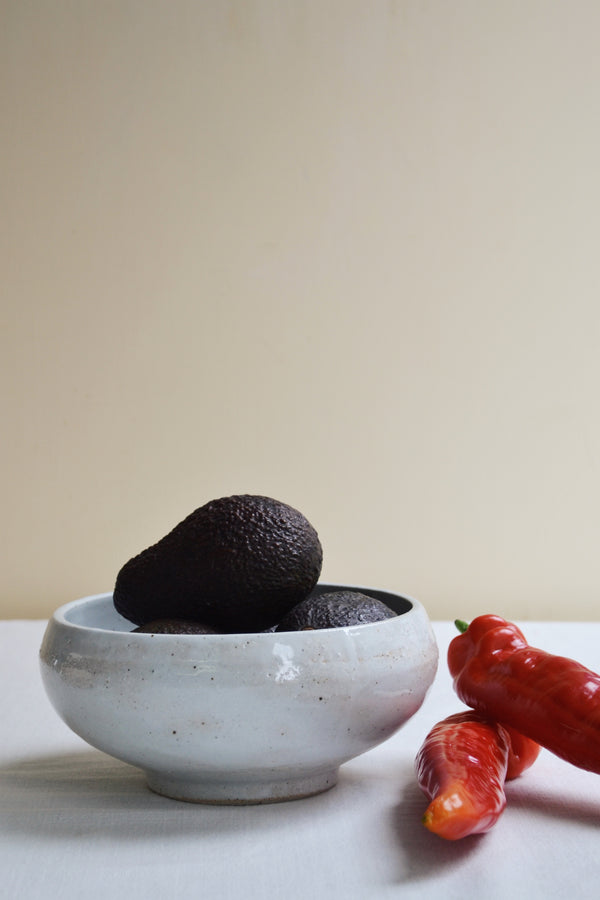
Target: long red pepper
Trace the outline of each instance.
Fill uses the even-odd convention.
[[[510,742],[509,754],[506,777],[506,781],[512,780],[518,777],[533,764],[538,757],[541,751],[541,746],[536,742],[507,725],[502,725],[508,735]]]
[[[451,641],[448,651],[448,663],[456,692],[463,702],[483,715],[513,728],[575,766],[600,774],[600,676],[572,659],[554,655],[530,646],[517,626],[496,615],[483,615],[474,619],[464,632]]]
[[[418,783],[430,801],[422,822],[432,832],[448,840],[457,840],[469,835],[486,832],[494,826],[506,806],[504,783],[508,777],[514,778],[531,765],[539,753],[539,745],[491,721],[470,709],[450,716],[435,725],[428,734],[417,754],[415,766]]]

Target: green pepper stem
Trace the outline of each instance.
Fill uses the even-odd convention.
[[[468,627],[468,623],[463,620],[457,619],[453,622],[457,628],[459,632],[463,633],[467,631]]]

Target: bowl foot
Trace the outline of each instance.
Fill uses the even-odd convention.
[[[156,793],[176,800],[199,803],[230,805],[262,804],[288,801],[311,796],[328,790],[337,784],[339,768],[333,768],[322,771],[309,773],[301,776],[277,777],[270,780],[249,779],[245,781],[202,780],[186,777],[145,771],[147,786]]]

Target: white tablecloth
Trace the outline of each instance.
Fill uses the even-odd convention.
[[[508,808],[489,834],[448,843],[426,831],[420,821],[426,802],[414,779],[413,758],[429,728],[438,720],[463,708],[453,693],[445,661],[447,645],[456,632],[451,623],[433,623],[440,648],[440,669],[421,711],[392,739],[342,767],[337,787],[313,798],[272,805],[219,807],[180,803],[150,793],[140,772],[89,747],[60,721],[46,698],[39,675],[37,655],[45,622],[1,621],[0,625],[0,895],[8,900],[125,898],[132,900],[171,897],[308,900],[337,897],[346,900],[429,897],[451,900],[476,895],[485,898],[597,898],[600,890],[600,777],[565,764],[545,750],[529,773],[507,786]],[[577,659],[596,671],[600,671],[600,622],[596,623],[521,623],[530,644]]]

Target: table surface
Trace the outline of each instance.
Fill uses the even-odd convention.
[[[256,898],[373,900],[435,896],[449,900],[476,893],[485,898],[597,898],[600,875],[600,777],[571,766],[544,750],[532,769],[507,786],[508,807],[492,832],[449,843],[425,830],[420,820],[427,804],[414,777],[414,756],[431,725],[463,707],[454,694],[445,661],[447,645],[456,632],[452,623],[433,623],[441,654],[438,675],[420,711],[390,740],[342,767],[338,785],[327,793],[296,801],[261,806],[223,807],[181,803],[150,793],[140,771],[89,747],[63,724],[46,699],[38,668],[38,651],[46,624],[41,621],[0,621],[0,818],[0,883],[6,900],[52,898],[152,900],[159,897]],[[520,623],[530,644],[577,660],[600,672],[600,623]]]

